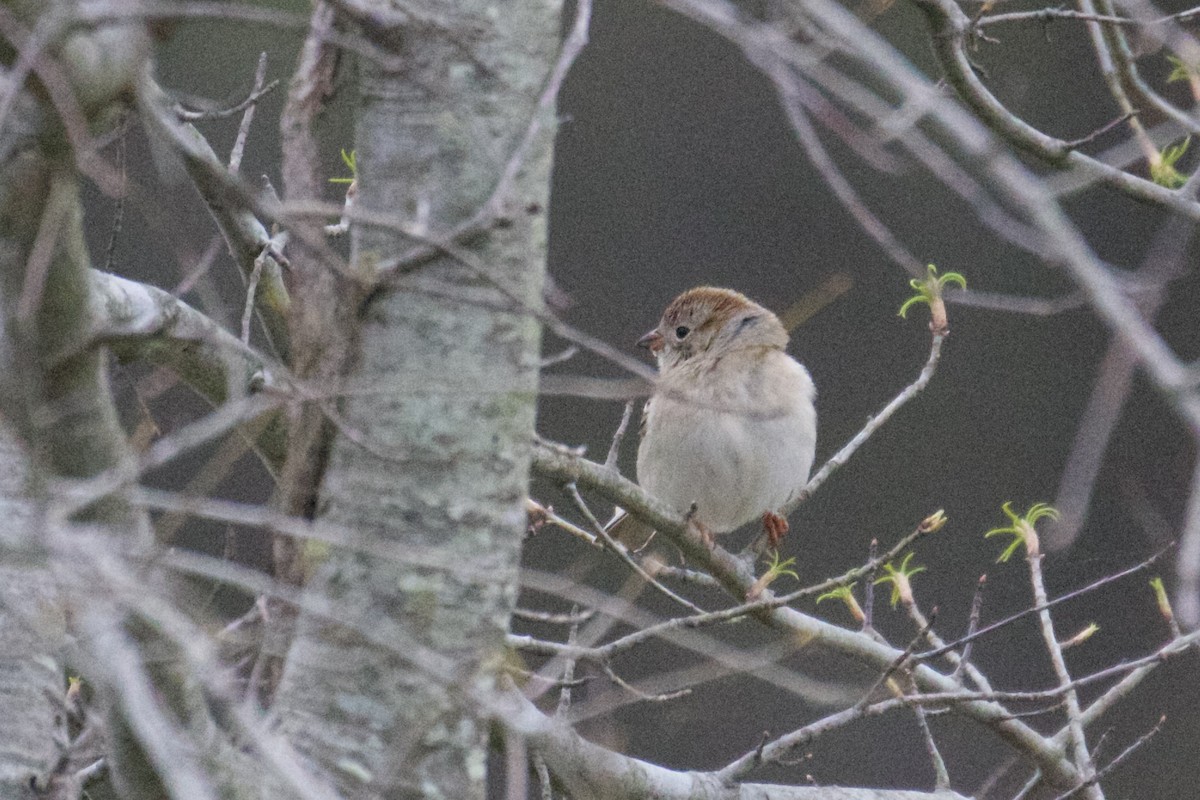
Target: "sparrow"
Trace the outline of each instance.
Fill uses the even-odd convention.
[[[712,544],[714,534],[724,534],[760,517],[771,544],[776,547],[788,528],[787,520],[775,513],[806,484],[815,455],[816,431],[815,388],[807,369],[785,352],[790,336],[776,315],[735,290],[703,286],[684,291],[667,306],[658,325],[636,342],[656,356],[659,373],[651,396],[645,405],[637,458],[637,481],[648,493],[686,514],[708,544]],[[614,519],[612,532],[624,541],[637,530],[631,516]]]

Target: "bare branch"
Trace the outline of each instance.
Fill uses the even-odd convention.
[[[254,78],[252,90],[250,95],[243,104],[244,112],[229,158],[229,169],[231,173],[238,174],[245,146],[253,119],[258,100],[268,92],[278,85],[278,81],[273,81],[269,84],[264,86],[267,63],[267,55],[264,50],[260,55]]]
[[[786,504],[779,512],[785,516],[814,494],[831,474],[846,463],[855,452],[904,405],[922,391],[933,377],[940,359],[941,349],[946,333],[935,333],[932,337],[930,353],[925,365],[915,381],[906,387],[877,414],[845,445],[820,468],[809,480],[802,490]]]
[[[685,772],[670,770],[642,760],[620,755],[585,740],[563,723],[544,716],[530,703],[515,693],[510,693],[496,705],[497,721],[528,741],[531,748],[542,755],[553,774],[574,800],[641,800],[649,795],[664,800],[682,800],[702,795],[738,800],[818,800],[828,797],[828,789],[816,787],[797,787],[772,784],[739,784],[732,786],[720,780],[716,773]],[[838,788],[841,800],[966,800],[953,792],[926,793],[917,791]]]
[[[636,514],[683,550],[686,555],[705,567],[736,597],[743,597],[755,580],[747,565],[717,546],[710,549],[686,532],[686,521],[626,479],[569,451],[538,443],[534,449],[534,469],[541,474],[559,480],[573,480]],[[756,610],[754,617],[769,627],[785,633],[796,641],[814,642],[864,663],[884,669],[897,655],[897,651],[877,642],[865,634],[846,631],[788,608]],[[1041,736],[1015,719],[1000,705],[977,701],[957,707],[963,713],[990,727],[1015,746],[1023,750],[1063,788],[1079,783],[1076,770],[1062,759],[1061,750],[1049,747]],[[948,678],[925,667],[914,669],[914,679],[924,690],[954,691],[958,686]]]

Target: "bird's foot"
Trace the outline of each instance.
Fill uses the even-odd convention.
[[[789,525],[786,518],[769,511],[763,514],[762,519],[763,529],[768,539],[770,547],[777,550],[782,538],[786,535],[789,530]]]
[[[687,526],[700,540],[710,551],[715,547],[715,537],[712,531],[702,522],[696,517],[696,504],[693,504],[685,516]]]

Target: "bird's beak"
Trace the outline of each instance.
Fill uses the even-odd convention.
[[[647,333],[637,341],[637,346],[649,349],[652,353],[656,353],[663,348],[663,337],[656,329]]]

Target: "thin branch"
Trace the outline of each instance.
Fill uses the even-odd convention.
[[[584,459],[573,451],[536,441],[533,452],[533,468],[538,474],[557,480],[573,480],[637,515],[678,546],[686,555],[708,570],[735,597],[744,597],[755,579],[747,565],[717,545],[710,550],[686,532],[686,522],[679,514],[616,473]],[[861,633],[850,632],[786,607],[755,609],[753,616],[767,626],[783,632],[795,643],[820,642],[822,647],[844,654],[863,663],[886,668],[898,652]],[[1001,705],[975,700],[956,708],[963,713],[990,727],[1030,757],[1064,788],[1078,783],[1078,773],[1057,748],[1047,748],[1044,738],[1014,718]],[[947,677],[925,667],[917,667],[913,672],[917,685],[928,691],[955,691],[960,688]]]
[[[1124,678],[1091,703],[1083,712],[1082,719],[1085,725],[1091,724],[1118,702],[1130,694],[1137,685],[1161,664],[1200,642],[1200,632],[1195,632],[1175,639],[1153,654],[1134,661],[1113,666],[1097,673],[1097,679],[1122,672],[1128,673]],[[1065,741],[1067,731],[1065,730],[1054,736],[1055,741]]]
[[[527,511],[531,520],[531,528],[536,532],[542,525],[550,524],[584,541],[590,545],[600,547],[601,543],[598,537],[557,514],[552,507],[542,505],[531,498],[527,498]]]
[[[754,613],[784,606],[797,599],[815,596],[837,586],[846,585],[867,574],[873,574],[878,566],[894,558],[927,532],[928,528],[918,527],[914,532],[903,538],[884,555],[871,558],[866,564],[839,576],[785,595],[746,602],[727,608],[686,617],[677,617],[654,624],[641,626],[631,633],[580,654],[599,660],[610,659],[652,639],[665,637],[671,632],[688,629],[698,629],[737,620]]]
[[[516,692],[510,692],[491,703],[493,718],[508,731],[523,736],[533,750],[543,756],[551,771],[570,797],[595,797],[595,787],[603,785],[605,800],[642,800],[650,796],[663,800],[684,800],[701,796],[741,800],[819,800],[829,797],[829,790],[821,787],[801,787],[772,784],[742,784],[732,787],[712,772],[687,772],[668,769],[649,762],[618,754],[584,739],[562,721],[546,716]],[[931,794],[921,791],[838,788],[838,800],[966,800],[953,792]]]
[[[380,263],[378,275],[381,283],[393,281],[443,253],[453,255],[447,248],[451,245],[468,243],[489,229],[508,214],[512,186],[532,148],[541,134],[546,120],[552,118],[561,86],[572,65],[587,43],[593,0],[577,0],[575,17],[571,30],[563,42],[559,56],[547,79],[523,136],[508,159],[490,195],[472,217],[441,238],[424,241],[417,247],[391,260]]]
[[[946,763],[939,750],[928,723],[928,714],[923,706],[915,706],[914,711],[916,719],[926,746],[927,753],[930,759],[935,775],[935,789],[939,791],[949,790],[951,784]]]
[[[255,298],[263,270],[265,260],[269,257],[265,249],[255,261],[247,283],[246,295],[241,320],[241,340],[244,345],[249,345],[251,322],[255,305]]]
[[[968,662],[953,649],[946,649],[943,654],[953,668],[952,677],[956,678],[963,669],[984,694],[993,691],[989,681],[983,673]],[[924,615],[915,602],[904,604],[907,612],[919,629],[925,631],[925,638],[932,648],[940,650],[945,648],[945,643],[932,628],[932,624]],[[977,584],[976,601],[982,598],[978,588],[983,584]]]
[[[1028,22],[1043,23],[1062,20],[1100,22],[1118,25],[1141,25],[1138,21],[1125,17],[1092,13],[1057,7],[1055,8],[1044,8],[1030,11],[983,15],[974,21],[974,27],[981,30],[994,25]]]
[[[967,640],[958,663],[955,667],[953,676],[957,678],[962,671],[964,665],[969,663],[973,641],[972,636],[977,632],[980,620],[982,608],[983,592],[986,585],[986,575],[981,575],[977,583],[970,610],[966,634]],[[988,687],[981,685],[980,688],[986,691]]]
[[[600,662],[601,668],[613,683],[641,700],[653,703],[664,703],[691,694],[692,689],[687,687],[665,693],[647,693],[626,681],[606,662]]]
[[[605,468],[616,469],[620,448],[626,433],[628,425],[632,416],[634,407],[634,400],[629,400],[625,405],[620,423],[614,433],[611,445],[604,463]]]
[[[792,129],[810,161],[820,174],[826,186],[862,229],[892,261],[912,277],[919,276],[924,265],[900,242],[883,221],[878,218],[863,201],[826,150],[803,107],[808,98],[799,96],[805,85],[799,81],[790,81],[783,77],[785,67],[777,61],[757,64],[774,82],[779,92],[784,110],[791,124]]]
[[[539,753],[536,752],[531,755],[535,771],[539,779],[542,800],[553,800],[553,793],[550,773],[544,757]]]
[[[866,717],[879,715],[889,711],[906,707],[906,700],[903,696],[861,706],[858,705],[836,712],[776,739],[765,745],[761,744],[751,751],[718,770],[715,774],[724,783],[736,782],[741,778],[764,764],[780,762],[796,750],[806,745],[820,736]]]
[[[280,251],[278,243],[256,216],[261,206],[248,187],[228,171],[199,133],[191,125],[180,124],[168,110],[165,93],[147,77],[139,86],[138,99],[143,123],[149,131],[165,140],[180,157],[194,185],[206,202],[234,260],[244,275],[249,276],[257,259],[266,251],[271,255],[264,267],[256,302],[271,343],[282,361],[289,361],[290,343],[287,318],[290,300],[282,275],[282,268],[289,263]]]
[[[1122,124],[1133,120],[1139,113],[1135,110],[1131,110],[1124,113],[1120,116],[1104,124],[1083,136],[1071,140],[1067,140],[1067,145],[1073,149],[1077,149],[1093,141]]]
[[[1033,21],[1044,22],[1059,20],[1070,20],[1089,21],[1119,26],[1148,28],[1192,21],[1200,12],[1200,8],[1192,8],[1173,14],[1150,19],[1124,17],[1111,13],[1099,14],[1076,11],[1059,7],[1028,11],[980,16],[975,22],[976,27],[983,28],[992,25]]]
[[[903,406],[925,388],[935,373],[940,357],[942,345],[946,337],[946,333],[936,333],[932,336],[930,353],[925,365],[914,382],[906,387],[875,416],[844,446],[821,467],[810,479],[801,491],[780,509],[780,514],[786,516],[796,509],[803,502],[814,494],[831,474],[845,464],[856,451]]]
[[[663,564],[657,568],[656,575],[662,578],[668,578],[682,582],[710,588],[720,588],[720,583],[708,573],[703,571]]]
[[[905,665],[923,635],[923,630],[906,648],[893,658],[868,691],[852,706],[780,737],[766,744],[760,744],[753,749],[717,771],[716,775],[725,783],[735,783],[761,765],[779,762],[797,749],[806,745],[819,736],[861,718],[905,705],[905,697],[899,696],[890,701],[873,703],[871,699],[881,687],[890,683],[893,675]]]
[[[1179,552],[1176,561],[1177,586],[1174,594],[1176,615],[1182,627],[1191,630],[1200,629],[1200,456],[1196,456],[1193,468],[1193,475],[1182,527]]]
[[[164,784],[172,796],[184,800],[217,800],[218,795],[209,777],[198,762],[196,748],[179,722],[162,703],[159,689],[149,674],[142,654],[137,645],[117,623],[121,615],[114,608],[102,608],[97,603],[78,615],[83,629],[88,632],[89,647],[95,654],[95,663],[103,666],[109,677],[109,685],[119,687],[115,697],[146,755],[154,766],[155,774]]]
[[[562,624],[575,626],[592,618],[595,612],[591,609],[586,609],[582,612],[575,610],[565,614],[558,614],[531,609],[517,607],[512,611],[513,615],[528,621],[550,624]]]
[[[114,196],[114,210],[108,238],[104,253],[102,271],[112,273],[118,239],[122,230],[128,191],[128,175],[127,160],[129,121],[130,116],[126,112],[115,132],[117,142],[116,169],[119,179],[119,185]]]
[[[1105,776],[1113,771],[1130,756],[1144,745],[1160,731],[1166,720],[1165,714],[1153,727],[1128,746],[1103,768],[1097,772],[1094,776],[1083,784],[1055,798],[1055,800],[1067,800],[1095,785]]]
[[[878,539],[873,537],[870,543],[867,563],[868,569],[865,574],[864,589],[863,618],[862,626],[864,630],[874,630],[875,583],[878,566],[887,561],[878,560]]]
[[[1095,767],[1088,750],[1081,709],[1077,694],[1071,687],[1073,683],[1064,658],[1061,645],[1057,637],[1047,604],[1047,597],[1041,569],[1042,556],[1032,524],[1027,524],[1028,530],[1025,543],[1032,587],[1036,605],[1041,606],[1038,616],[1045,646],[1060,687],[1065,688],[1066,712],[1076,767],[1080,773],[1083,790],[1091,800],[1103,800],[1103,794],[1098,785],[1093,782]]]
[[[237,174],[239,170],[257,104],[257,100],[277,85],[279,81],[274,81],[264,88],[264,83],[267,64],[267,54],[264,50],[260,55],[255,74],[252,92],[243,105],[245,110],[230,155],[228,165],[231,173]]]
[[[1154,564],[1174,546],[1173,543],[1155,553],[1144,561],[1113,574],[1105,576],[1093,582],[1048,601],[1044,606],[1038,603],[951,642],[940,648],[917,654],[916,658],[923,660],[940,656],[946,651],[960,647],[1031,614],[1040,613],[1059,604],[1091,592],[1108,584],[1145,570]]]
[[[689,600],[679,595],[661,583],[630,555],[629,550],[616,541],[608,531],[595,517],[578,491],[577,486],[572,482],[563,487],[575,505],[591,526],[601,541],[628,566],[648,583],[653,588],[677,603],[696,613],[705,614],[704,610]]]
[[[229,118],[244,111],[249,112],[249,116],[253,116],[252,110],[260,99],[278,87],[280,82],[277,78],[264,86],[261,78],[256,77],[254,87],[246,98],[235,105],[224,109],[202,110],[191,110],[177,105],[174,111],[180,120],[189,122]],[[265,70],[265,52],[260,55],[260,73]],[[236,172],[236,163],[231,159],[230,170]]]
[[[571,703],[571,686],[575,676],[576,662],[573,658],[564,659],[559,700],[555,714],[560,717],[564,716],[570,707]],[[568,646],[575,646],[578,638],[580,621],[585,621],[593,614],[590,609],[581,616],[577,605],[572,608],[571,616],[577,618],[571,625],[566,642]]]
[[[929,20],[935,51],[949,81],[978,118],[1006,142],[1053,165],[1073,168],[1087,174],[1091,179],[1109,184],[1133,197],[1165,206],[1194,220],[1200,220],[1200,205],[1148,180],[1137,177],[1070,148],[1069,143],[1043,133],[1017,117],[992,94],[978,77],[966,53],[966,43],[973,24],[952,0],[914,0]]]

